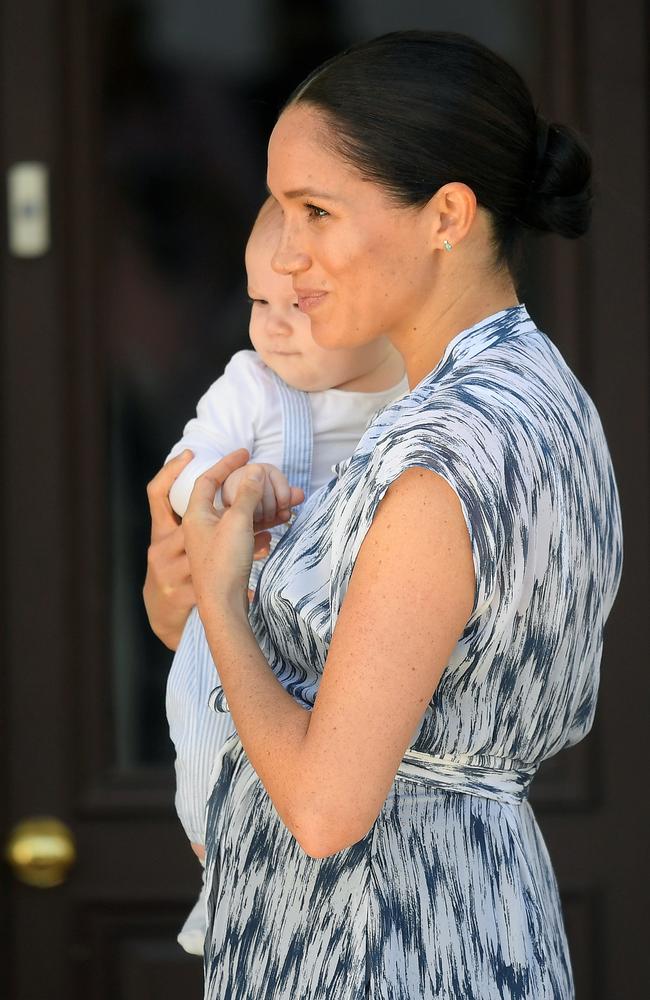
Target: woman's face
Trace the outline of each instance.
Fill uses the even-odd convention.
[[[290,278],[272,270],[271,261],[281,235],[281,214],[275,205],[265,220],[257,222],[246,249],[246,263],[249,295],[252,301],[249,335],[254,348],[265,364],[291,386],[302,391],[315,392],[344,386],[370,373],[379,366],[391,349],[387,342],[382,340],[356,347],[347,345],[337,350],[325,349],[313,339],[309,315],[297,308],[296,296]]]
[[[268,186],[284,212],[282,238],[271,263],[277,272],[291,275],[300,308],[310,315],[313,338],[325,348],[360,346],[386,334],[396,341],[423,320],[434,287],[435,275],[431,220],[424,210],[396,205],[380,185],[364,179],[360,172],[327,149],[328,126],[315,109],[299,105],[286,110],[277,123],[269,142]]]

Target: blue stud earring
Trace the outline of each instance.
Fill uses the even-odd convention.
[[[452,245],[449,241],[449,240],[445,239],[443,243],[443,247],[445,251],[450,252],[452,249]]]

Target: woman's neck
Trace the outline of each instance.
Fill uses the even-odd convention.
[[[430,310],[426,317],[420,317],[418,322],[412,324],[393,338],[393,343],[402,355],[408,378],[409,386],[412,390],[422,379],[434,369],[442,357],[448,344],[461,332],[472,327],[483,319],[519,303],[514,286],[510,280],[491,289],[467,290]]]
[[[344,391],[365,392],[380,392],[393,388],[404,378],[405,372],[404,361],[398,352],[389,347],[384,357],[373,369],[337,387],[339,389]]]

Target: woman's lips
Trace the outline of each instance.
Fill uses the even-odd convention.
[[[328,293],[322,290],[316,290],[306,289],[304,290],[296,290],[299,309],[304,312],[310,312],[321,304]]]

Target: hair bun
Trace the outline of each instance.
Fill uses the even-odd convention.
[[[591,216],[592,192],[591,187],[592,165],[591,154],[580,136],[571,128],[562,124],[546,122],[543,118],[537,117],[536,164],[527,199],[519,220],[527,227],[548,232],[554,232],[569,238],[575,238],[586,232],[589,227]]]

